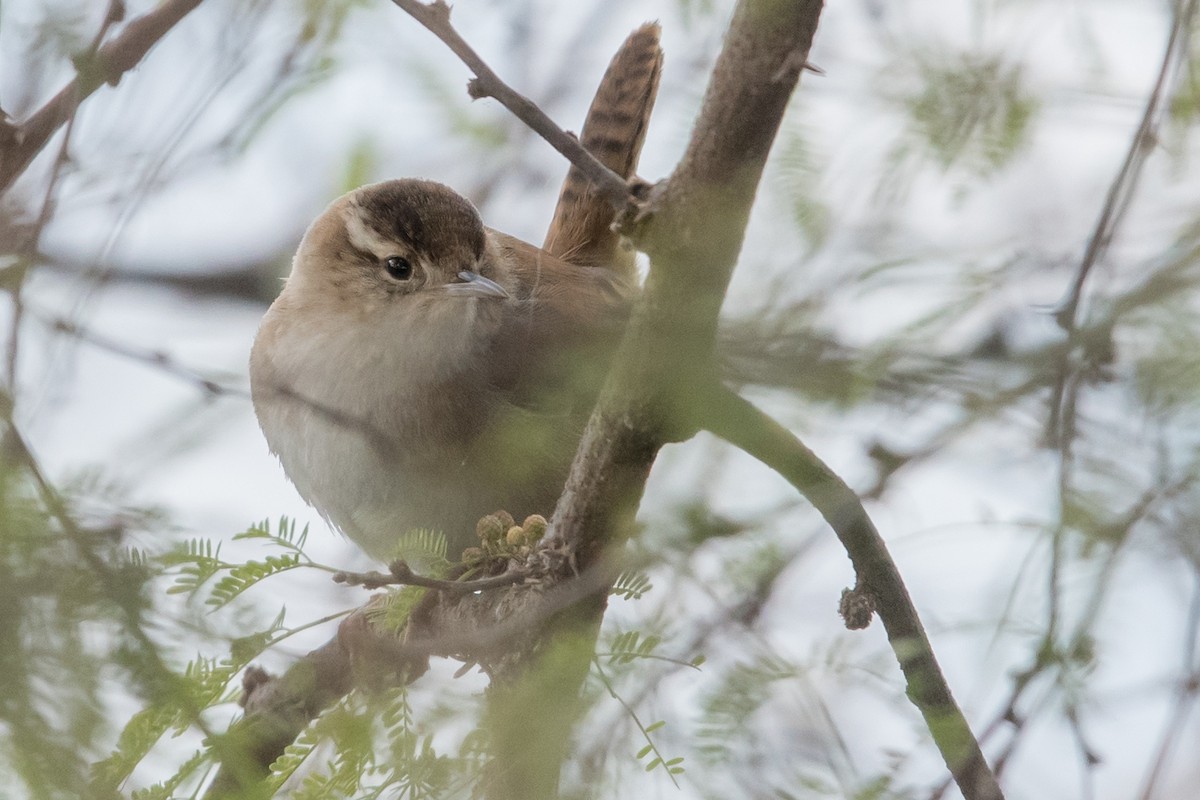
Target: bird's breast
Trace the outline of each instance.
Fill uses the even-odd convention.
[[[420,434],[429,427],[423,418],[443,415],[453,403],[469,396],[486,403],[481,382],[493,321],[481,312],[478,301],[455,299],[440,303],[411,303],[409,308],[381,308],[365,314],[318,315],[292,308],[278,300],[266,316],[252,355],[252,386],[256,399],[291,407],[297,416],[331,417],[331,411],[394,433],[403,440]]]
[[[266,315],[252,352],[251,380],[255,409],[266,440],[303,496],[350,534],[348,521],[355,509],[401,502],[437,466],[453,464],[493,414],[496,399],[478,362],[485,357],[490,319],[479,312],[478,301],[457,299],[430,306],[417,304],[406,315],[387,309],[370,314],[318,315],[290,306],[285,293]]]

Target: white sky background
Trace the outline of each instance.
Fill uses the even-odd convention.
[[[739,317],[769,305],[763,287],[782,276],[796,297],[883,256],[912,260],[890,289],[836,292],[819,320],[851,344],[870,345],[956,291],[964,262],[987,263],[1019,254],[1046,267],[1006,287],[940,345],[957,352],[1003,315],[1015,315],[1031,342],[1054,334],[1045,310],[1062,296],[1137,122],[1162,56],[1169,15],[1158,2],[858,2],[830,0],[811,57],[827,75],[804,75],[783,136],[804,136],[810,168],[799,172],[829,209],[829,242],[809,259],[786,202],[796,172],[776,158],[767,174],[726,311]],[[353,13],[338,46],[336,75],[271,118],[242,158],[229,161],[207,150],[263,87],[267,70],[295,37],[297,2],[263,9],[261,22],[232,0],[208,0],[115,89],[103,88],[84,105],[74,138],[83,173],[68,177],[42,247],[68,264],[158,272],[200,271],[253,262],[280,269],[307,222],[344,188],[348,152],[363,145],[372,152],[371,180],[412,174],[444,181],[477,201],[489,225],[540,242],[566,165],[548,146],[520,132],[496,103],[466,99],[467,70],[429,34],[384,1]],[[227,538],[256,520],[286,514],[313,525],[310,550],[318,559],[359,569],[367,564],[301,502],[262,442],[248,400],[234,396],[207,403],[193,385],[150,366],[54,335],[33,318],[23,328],[18,414],[50,474],[59,480],[94,466],[128,485],[133,503],[164,506],[181,536]],[[1055,458],[1033,446],[1039,420],[1017,418],[1009,428],[985,427],[936,460],[903,473],[871,511],[901,567],[956,694],[975,724],[991,718],[1008,689],[1010,670],[1024,666],[1045,600],[1045,536],[1033,529],[1055,515]],[[832,772],[849,783],[887,770],[894,751],[904,755],[901,780],[931,784],[940,767],[913,708],[903,703],[899,675],[877,622],[865,633],[845,632],[833,611],[851,570],[835,540],[802,503],[785,512],[766,535],[790,550],[815,537],[769,604],[762,624],[773,647],[813,669],[791,690],[782,685],[755,777],[770,777],[825,730],[813,710],[823,703],[848,745],[850,760]],[[647,19],[661,19],[667,67],[639,173],[650,180],[665,176],[682,151],[727,14],[720,10],[686,25],[676,2],[606,2],[600,14],[588,4],[459,0],[453,18],[462,33],[500,74],[568,128],[577,129],[602,69],[626,32]],[[1172,700],[1191,589],[1188,569],[1150,553],[1121,562],[1099,632],[1101,660],[1087,684],[1083,729],[1102,760],[1093,775],[1096,799],[1135,797]],[[1040,107],[1029,146],[992,179],[917,161],[903,202],[887,206],[875,192],[906,124],[894,96],[905,89],[896,49],[988,52],[1016,59]],[[162,350],[178,363],[231,386],[246,387],[246,358],[262,307],[119,282],[104,284],[43,270],[27,292],[32,316],[64,316],[129,347]],[[647,494],[643,517],[668,529],[671,509],[697,496],[733,518],[750,518],[790,501],[788,488],[762,468],[703,437],[663,453]],[[757,394],[856,487],[870,484],[866,447],[878,437],[898,447],[920,439],[933,420],[898,410],[848,413]],[[1197,148],[1185,146],[1181,157],[1154,156],[1116,249],[1092,277],[1097,287],[1128,282],[1122,267],[1159,251],[1196,207],[1196,180],[1182,180]],[[1009,798],[1085,798],[1076,743],[1060,712],[1039,718],[1005,772]],[[668,718],[665,749],[688,756],[691,797],[706,789],[736,793],[736,774],[699,764],[683,731],[706,679],[704,674],[671,677],[645,718]],[[331,586],[320,575],[299,575],[270,582],[251,602],[263,624],[286,602],[292,624],[358,603],[359,593]],[[22,40],[40,13],[37,3],[5,3],[0,18],[0,105],[22,118]],[[1188,726],[1159,798],[1194,797],[1196,728]],[[474,124],[503,123],[512,141],[497,152],[446,129],[450,112]],[[677,614],[675,630],[714,607],[692,587],[654,602]],[[747,542],[718,542],[699,553],[692,568],[712,578]],[[658,773],[626,780],[638,796],[682,796]],[[37,168],[19,188],[27,200],[43,185]],[[424,69],[448,89],[442,100],[422,84]],[[740,653],[707,650],[714,671]],[[329,636],[323,629],[268,664]],[[617,608],[614,619],[628,622],[638,609]],[[856,663],[868,676],[831,665]]]

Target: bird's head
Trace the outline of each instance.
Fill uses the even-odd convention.
[[[308,229],[295,256],[290,282],[310,300],[319,297],[364,308],[397,303],[406,304],[434,298],[506,298],[509,293],[497,282],[496,267],[487,247],[488,236],[479,214],[468,200],[440,183],[405,178],[361,187],[334,201]]]

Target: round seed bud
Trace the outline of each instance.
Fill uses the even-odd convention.
[[[507,528],[503,520],[496,514],[491,514],[481,518],[477,523],[476,528],[477,535],[482,542],[497,542],[502,538]]]
[[[513,547],[517,547],[524,543],[525,539],[525,530],[519,526],[514,525],[507,530],[505,539],[508,544]]]
[[[494,511],[492,515],[500,520],[503,526],[503,531],[507,531],[511,527],[516,524],[514,519],[510,513],[503,510]]]
[[[484,553],[482,549],[478,547],[467,547],[462,554],[462,562],[472,562],[480,560],[484,557]]]
[[[542,515],[534,514],[527,517],[522,525],[527,535],[527,542],[531,544],[540,540],[546,533],[548,526],[547,521]]]

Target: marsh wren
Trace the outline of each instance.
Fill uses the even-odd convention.
[[[633,254],[611,229],[613,211],[574,167],[563,186],[544,250],[486,227],[470,202],[442,184],[416,179],[393,180],[360,188],[334,201],[304,234],[284,288],[263,319],[251,354],[250,371],[254,408],[268,444],[305,500],[370,555],[389,559],[400,535],[413,528],[437,529],[447,536],[452,557],[473,541],[476,520],[494,510],[549,514],[560,491],[609,356],[627,313],[633,288]],[[626,178],[632,177],[662,70],[657,24],[635,30],[611,62],[591,107],[580,141],[608,166]]]

